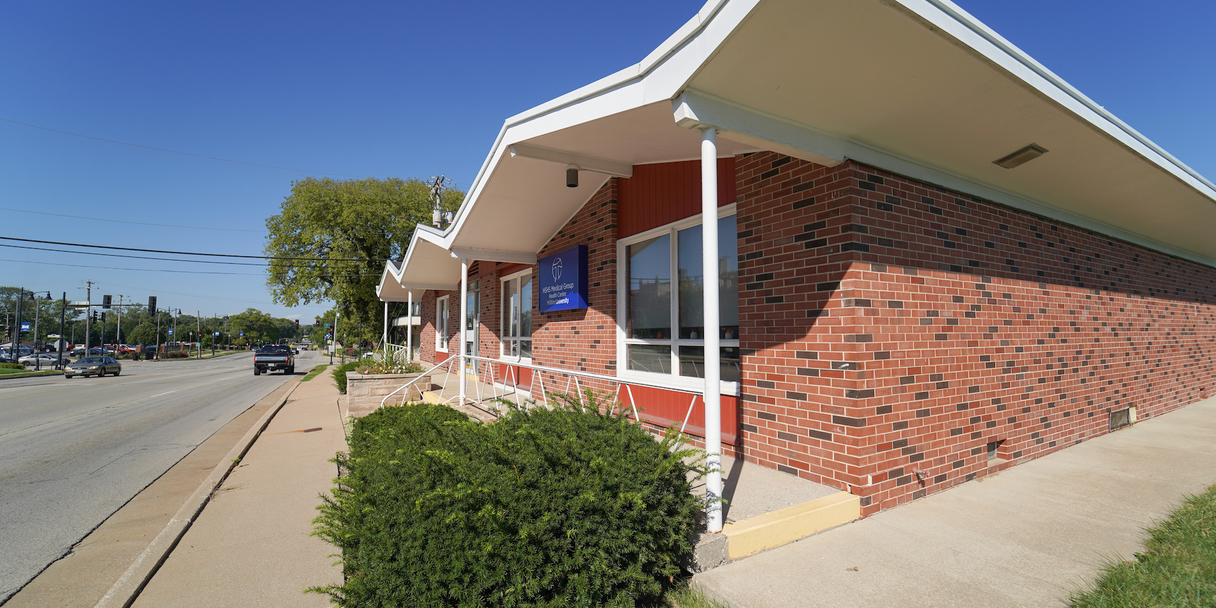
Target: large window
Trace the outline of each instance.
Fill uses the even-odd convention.
[[[448,340],[449,296],[444,296],[437,299],[436,306],[436,350],[442,352],[448,352]]]
[[[619,258],[623,263],[621,285],[624,338],[621,367],[628,372],[663,375],[675,378],[703,378],[705,361],[703,305],[707,290],[704,283],[701,218],[697,217],[620,241]],[[710,289],[710,296],[719,298],[719,333],[722,382],[738,382],[740,360],[738,334],[738,269],[736,217],[733,206],[721,208],[718,220],[718,284]]]
[[[522,359],[531,359],[532,300],[533,283],[531,270],[502,279],[502,286],[502,325],[501,356]]]

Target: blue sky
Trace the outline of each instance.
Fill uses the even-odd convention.
[[[259,255],[265,243],[264,220],[277,212],[293,181],[305,176],[427,178],[443,173],[467,190],[506,118],[639,61],[702,6],[698,0],[612,2],[327,3],[315,2],[61,2],[7,3],[0,23],[0,236],[158,249]],[[1210,180],[1215,178],[1216,37],[1210,36],[1216,5],[1205,2],[1068,2],[1028,0],[1015,4],[964,0],[959,5]],[[95,293],[123,294],[141,303],[156,294],[161,306],[224,316],[251,307],[309,322],[329,304],[288,308],[273,304],[261,271],[255,266],[216,267],[0,248],[0,285],[18,285],[84,300],[84,280],[98,281]],[[199,155],[192,157],[100,141],[111,140]],[[107,219],[140,224],[38,215],[15,210]],[[229,275],[192,274],[165,270],[240,273]],[[14,123],[99,138],[88,139]],[[202,157],[248,161],[255,166]]]

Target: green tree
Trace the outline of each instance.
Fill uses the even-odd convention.
[[[46,293],[42,292],[39,297],[33,297],[29,290],[25,290],[25,297],[21,304],[21,320],[30,323],[30,330],[21,334],[22,341],[27,343],[32,341],[45,342],[48,335],[58,334],[62,301],[58,296],[50,300],[46,300]],[[9,330],[9,325],[16,325],[15,311],[20,287],[0,286],[0,332]],[[66,311],[66,321],[71,322],[81,315],[80,311],[69,307]],[[38,331],[35,337],[34,327],[36,319],[38,323]],[[0,333],[0,342],[8,342],[4,335]],[[70,336],[70,329],[66,329],[65,333]]]
[[[343,324],[350,323],[367,327],[378,326],[382,309],[375,292],[387,259],[400,259],[417,225],[430,222],[433,206],[428,185],[417,179],[404,180],[397,178],[335,181],[337,180],[308,178],[293,183],[291,194],[285,198],[279,214],[267,219],[268,239],[265,254],[278,258],[314,258],[319,261],[274,259],[269,262],[267,282],[275,302],[289,306],[330,300],[337,303]],[[442,198],[442,208],[448,212],[457,209],[465,195],[460,190],[446,190]]]

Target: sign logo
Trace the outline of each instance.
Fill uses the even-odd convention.
[[[562,258],[558,257],[554,258],[551,269],[552,274],[554,281],[559,281],[562,274],[563,266]]]

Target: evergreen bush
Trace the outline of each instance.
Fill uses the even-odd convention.
[[[341,606],[628,606],[657,604],[665,586],[679,573],[679,558],[691,550],[690,539],[701,503],[689,490],[687,452],[675,450],[675,435],[658,441],[626,418],[603,413],[592,396],[588,407],[514,410],[496,424],[482,425],[447,407],[417,404],[379,409],[354,423],[349,454],[337,457],[340,469],[347,472],[321,506],[315,533],[341,549],[346,584],[339,587],[316,588]]]
[[[6,362],[4,363],[0,363],[0,369],[18,369],[23,370],[24,366],[18,363],[12,363]]]
[[[334,367],[331,373],[334,380],[340,393],[345,394],[347,390],[347,381],[346,372],[351,371],[355,371],[362,364],[366,364],[366,361],[355,360],[342,363]]]

